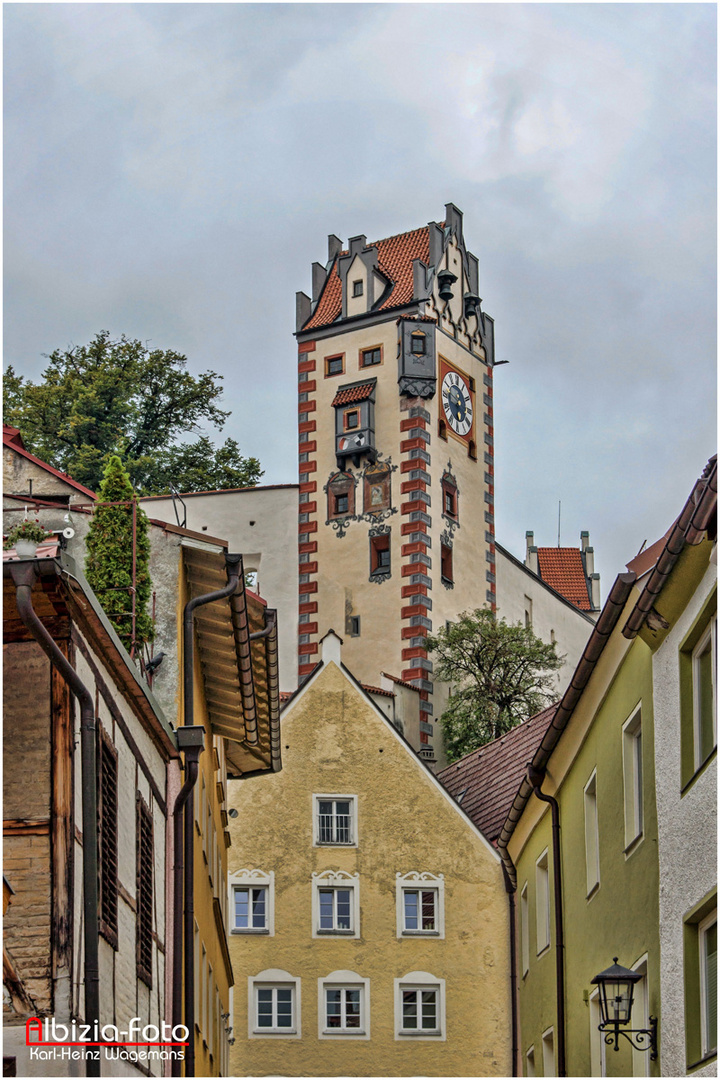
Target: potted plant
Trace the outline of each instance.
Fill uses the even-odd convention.
[[[38,545],[49,538],[52,534],[48,533],[37,521],[30,521],[26,519],[22,523],[11,528],[4,543],[4,549],[8,550],[14,548],[19,559],[29,559],[35,556]]]

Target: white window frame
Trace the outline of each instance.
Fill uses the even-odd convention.
[[[264,1038],[277,1039],[301,1039],[301,980],[282,969],[267,969],[254,976],[248,977],[248,1039]],[[293,1019],[293,1028],[271,1029],[257,1027],[257,989],[292,989]]]
[[[643,838],[644,830],[644,786],[643,753],[642,710],[639,703],[624,724],[622,730],[622,741],[624,796],[625,854],[629,856]]]
[[[543,1071],[543,1076],[557,1076],[554,1036],[554,1029],[551,1027],[542,1033]]]
[[[599,845],[599,836],[597,798],[597,771],[594,769],[584,788],[583,796],[584,800],[585,855],[586,869],[586,896],[588,900],[596,892],[600,884]]]
[[[709,1048],[707,1038],[708,1019],[707,1014],[707,976],[706,953],[704,944],[707,931],[717,923],[717,909],[715,909],[699,923],[697,936],[699,955],[700,990],[701,1054],[703,1059],[716,1051],[717,1047]]]
[[[440,939],[445,939],[445,913],[444,874],[436,875],[429,872],[411,871],[403,875],[396,872],[396,933],[398,938],[405,937],[428,937]],[[405,892],[413,892],[431,891],[435,893],[435,928],[431,930],[414,930],[405,928],[405,909],[404,900]]]
[[[606,1056],[604,1034],[598,1029],[601,1022],[600,997],[599,987],[595,987],[589,995],[590,1053],[591,1070],[590,1075],[594,1077],[603,1077],[607,1076],[606,1067]]]
[[[260,935],[275,936],[274,871],[266,872],[260,869],[243,868],[230,874],[228,880],[228,895],[229,911],[231,916],[230,935]],[[234,927],[235,913],[234,892],[236,888],[266,888],[266,928],[244,927]]]
[[[402,978],[394,980],[395,1020],[395,1041],[421,1040],[436,1041],[446,1041],[445,990],[445,980],[436,977],[426,971],[412,971]],[[402,1024],[403,1017],[402,1002],[403,991],[412,991],[427,992],[432,990],[436,992],[436,1000],[438,1028],[433,1030],[413,1029],[403,1029]]]
[[[648,962],[648,953],[632,964],[632,970],[642,975],[642,979],[635,984],[633,996],[633,1026],[638,1029],[646,1030],[650,1027],[649,1012]],[[650,1075],[650,1067],[649,1052],[632,1048],[632,1077],[645,1077]]]
[[[348,970],[337,970],[318,980],[318,1036],[319,1040],[342,1041],[367,1041],[370,1037],[370,980]],[[327,989],[360,990],[360,1027],[356,1029],[326,1028],[326,1004],[325,993]]]
[[[550,895],[549,872],[549,857],[547,847],[536,860],[536,883],[535,896],[536,918],[536,954],[539,956],[545,953],[550,947],[551,942],[550,925]]]
[[[526,881],[523,886],[520,895],[520,927],[521,949],[522,977],[525,977],[529,973],[530,957],[529,922],[529,909],[528,882]]]
[[[535,1049],[534,1045],[531,1045],[527,1051],[525,1057],[525,1071],[524,1075],[527,1077],[536,1077]]]
[[[696,673],[698,658],[709,642],[711,649],[711,680],[713,699],[713,746],[717,746],[717,697],[716,674],[717,648],[717,616],[713,615],[701,637],[693,649],[691,657],[692,669],[693,714],[694,767],[696,771],[705,763],[700,754],[701,742],[699,689],[700,681]]]
[[[360,890],[359,873],[351,874],[345,871],[328,870],[321,872],[312,872],[312,938],[360,938]],[[320,930],[320,889],[346,889],[350,891],[350,910],[351,926],[349,930],[342,929]]]
[[[322,848],[333,847],[350,848],[358,846],[358,829],[357,796],[344,794],[332,793],[330,794],[313,794],[313,846],[324,847]],[[350,803],[351,833],[351,839],[349,843],[321,841],[320,836],[319,805],[321,801],[346,801]]]

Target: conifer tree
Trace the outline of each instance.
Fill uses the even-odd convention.
[[[85,570],[88,581],[128,652],[137,651],[154,636],[152,622],[147,610],[151,592],[149,565],[150,547],[147,516],[138,505],[128,474],[118,456],[109,458],[98,493],[99,505],[93,514],[88,537]],[[136,505],[135,574],[135,633],[133,641],[132,621],[133,548],[133,501]],[[126,505],[101,505],[122,502]]]

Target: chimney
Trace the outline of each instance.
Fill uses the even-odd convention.
[[[525,566],[529,568],[536,576],[539,576],[539,568],[538,563],[537,548],[534,544],[534,533],[531,531],[526,531],[526,551]]]
[[[305,323],[310,317],[312,310],[311,301],[309,297],[302,292],[296,292],[296,331],[300,331]]]
[[[588,548],[589,544],[589,531],[581,531],[580,538],[581,546],[581,550],[584,551]]]
[[[600,573],[594,573],[590,576],[591,590],[591,599],[592,609],[595,611],[600,611],[601,607],[600,582]]]
[[[367,245],[367,241],[366,236],[362,234],[349,239],[349,252],[351,257],[353,257],[364,250]]]

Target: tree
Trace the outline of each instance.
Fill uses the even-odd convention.
[[[565,659],[557,655],[555,644],[547,644],[534,635],[532,628],[509,624],[485,608],[462,614],[458,620],[427,639],[427,649],[435,654],[434,676],[452,687],[445,712],[440,717],[450,762],[505,733],[554,699],[555,683],[553,676]]]
[[[5,420],[19,428],[29,449],[95,491],[100,483],[106,463],[113,454],[122,457],[135,490],[143,495],[168,493],[171,484],[178,490],[254,485],[263,473],[256,458],[244,458],[232,438],[216,449],[206,436],[200,436],[200,422],[207,422],[221,429],[230,414],[217,406],[222,393],[222,377],[208,370],[196,378],[187,372],[187,357],[171,350],[149,350],[145,345],[124,335],[113,341],[108,331],[100,331],[89,344],[51,352],[41,382],[34,384],[8,367],[4,378]],[[194,443],[178,443],[178,439],[187,434],[199,436]]]
[[[85,570],[88,581],[129,653],[135,653],[154,636],[153,625],[147,610],[152,586],[149,569],[150,546],[147,517],[137,502],[129,477],[119,457],[111,456],[98,491],[99,505],[93,514],[88,534]],[[135,506],[135,632],[133,637],[132,604],[133,568],[133,502]],[[101,505],[104,503],[125,503],[125,505]]]

